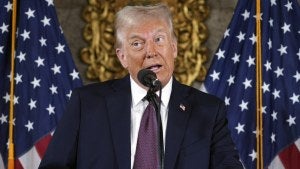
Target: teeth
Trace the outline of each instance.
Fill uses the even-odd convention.
[[[154,71],[160,68],[160,66],[158,65],[153,66],[149,67],[150,70]]]
[[[147,68],[148,69],[154,71],[158,70],[161,66],[162,65],[154,65]]]

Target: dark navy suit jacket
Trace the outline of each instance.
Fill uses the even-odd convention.
[[[66,111],[63,116],[57,128],[52,140],[40,165],[40,169],[54,168],[99,169],[130,169],[131,162],[130,123],[130,113],[131,98],[130,79],[128,75],[124,78],[119,80],[113,80],[101,83],[89,85],[74,90]],[[174,80],[169,105],[165,152],[164,169],[199,169],[218,168],[238,169],[242,168],[237,152],[233,143],[228,129],[224,105],[220,99],[179,83],[178,81]]]

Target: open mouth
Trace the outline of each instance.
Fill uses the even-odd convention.
[[[163,65],[155,64],[157,65],[153,65],[146,68],[147,69],[148,69],[154,72],[158,71],[162,66]]]

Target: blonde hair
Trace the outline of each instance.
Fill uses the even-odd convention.
[[[142,21],[148,18],[155,18],[160,19],[166,22],[168,25],[170,29],[171,37],[172,35],[173,40],[177,41],[176,36],[174,32],[172,18],[172,16],[168,6],[164,4],[160,3],[160,4],[144,6],[127,6],[117,12],[115,22],[115,33],[116,41],[115,46],[116,48],[121,46],[122,44],[123,39],[124,39],[122,35],[122,29],[135,24],[140,21]]]

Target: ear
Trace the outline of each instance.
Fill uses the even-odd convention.
[[[177,43],[178,42],[174,41],[172,43],[173,54],[174,58],[176,58],[178,53],[176,52],[178,52],[177,49]]]
[[[128,67],[127,59],[122,49],[121,48],[117,48],[116,50],[116,54],[120,62],[125,69]]]

